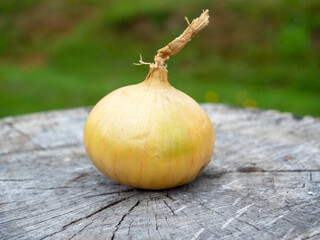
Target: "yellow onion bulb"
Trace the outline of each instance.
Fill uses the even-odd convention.
[[[166,68],[157,61],[156,64],[150,64],[150,69],[147,78],[139,84],[123,87],[112,92],[99,101],[88,116],[84,130],[84,144],[86,151],[92,162],[103,174],[116,182],[130,186],[145,189],[165,189],[185,184],[193,181],[210,161],[213,153],[214,145],[214,133],[212,124],[208,116],[198,103],[187,95],[171,86],[168,81]]]

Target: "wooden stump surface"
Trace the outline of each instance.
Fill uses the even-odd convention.
[[[104,176],[92,165],[85,152],[82,141],[83,126],[90,109],[84,108],[33,114],[7,118],[0,120],[0,239],[244,239],[320,239],[320,120],[312,117],[298,117],[288,113],[279,113],[274,111],[245,110],[221,105],[206,104],[201,106],[206,110],[214,125],[216,136],[216,145],[212,161],[204,171],[194,182],[177,188],[161,191],[148,191],[136,189],[115,183]]]

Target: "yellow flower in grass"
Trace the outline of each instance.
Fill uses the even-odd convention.
[[[245,99],[243,102],[243,106],[246,108],[256,108],[258,107],[258,103],[255,99],[249,98]]]
[[[219,97],[217,93],[213,91],[208,91],[204,96],[204,100],[205,102],[209,102],[213,103],[218,102]]]

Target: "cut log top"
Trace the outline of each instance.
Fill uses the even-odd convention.
[[[215,126],[216,144],[213,159],[206,169],[194,182],[177,188],[161,191],[144,191],[118,184],[105,177],[93,166],[85,153],[82,141],[82,134],[85,121],[90,109],[82,108],[63,111],[56,111],[6,118],[0,121],[0,239],[7,239],[249,239],[320,239],[320,120],[312,117],[296,117],[291,114],[272,111],[246,110],[219,105],[201,105],[207,112]]]

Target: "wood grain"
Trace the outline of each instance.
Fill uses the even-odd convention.
[[[144,191],[117,184],[106,178],[95,169],[86,155],[82,143],[82,130],[90,108],[81,108],[63,111],[55,111],[8,118],[0,120],[0,239],[320,239],[320,120],[312,117],[298,117],[291,114],[272,111],[246,110],[220,105],[203,105],[214,124],[216,135],[216,147],[212,161],[200,176],[191,184],[163,191]]]

